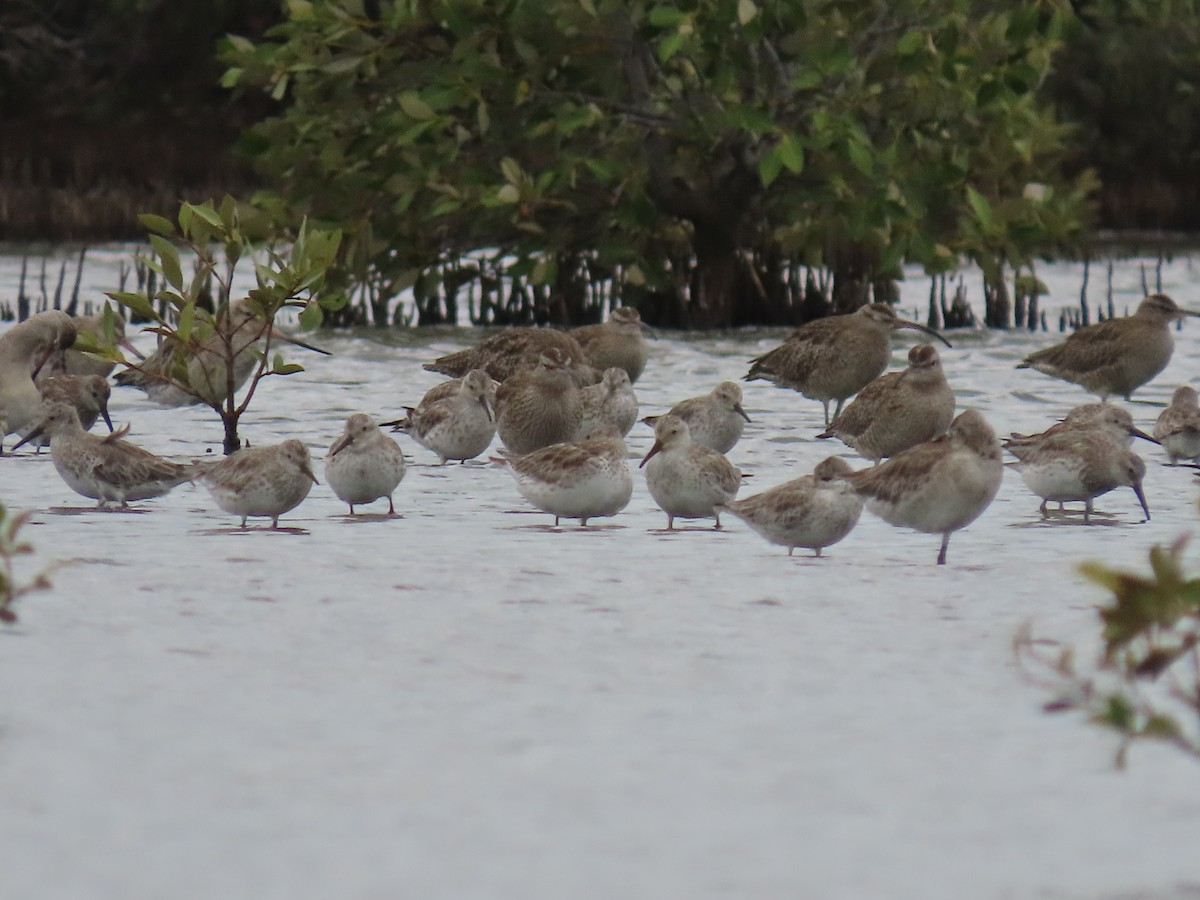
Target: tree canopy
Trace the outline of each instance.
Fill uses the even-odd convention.
[[[1027,265],[1032,256],[1071,247],[1085,226],[1089,178],[1058,175],[1066,133],[1036,96],[1061,37],[1061,14],[1047,2],[983,4],[959,0],[828,0],[760,5],[751,0],[684,0],[669,5],[600,0],[388,2],[289,0],[286,18],[260,41],[229,39],[227,84],[266,88],[281,103],[278,113],[252,128],[243,144],[277,185],[269,201],[281,221],[328,220],[345,229],[344,276],[379,300],[418,284],[425,318],[437,320],[464,282],[479,288],[478,320],[501,320],[518,308],[548,319],[584,319],[601,283],[660,323],[704,327],[800,319],[807,269],[831,273],[833,304],[849,309],[886,288],[905,261],[943,272],[967,257],[990,267]]]

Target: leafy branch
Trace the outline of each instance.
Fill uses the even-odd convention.
[[[1149,554],[1151,572],[1149,576],[1114,570],[1095,562],[1080,566],[1083,575],[1112,593],[1111,603],[1100,607],[1103,647],[1096,662],[1081,666],[1072,647],[1035,637],[1028,623],[1020,630],[1013,642],[1018,663],[1035,682],[1057,693],[1044,707],[1046,712],[1083,711],[1094,722],[1117,732],[1121,739],[1116,758],[1118,766],[1124,767],[1131,744],[1146,739],[1164,741],[1200,760],[1200,578],[1186,578],[1181,561],[1186,535],[1169,547],[1155,546]]]
[[[19,533],[29,519],[32,511],[12,513],[0,502],[0,623],[13,624],[18,619],[15,607],[18,600],[30,593],[51,588],[47,570],[40,571],[32,580],[22,584],[17,579],[14,562],[17,557],[33,554],[33,546],[19,538]]]

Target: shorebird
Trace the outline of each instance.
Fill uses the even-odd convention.
[[[368,504],[385,496],[389,501],[388,516],[395,515],[392,494],[406,474],[406,464],[403,452],[393,439],[385,435],[368,415],[356,412],[347,419],[344,432],[331,446],[325,460],[325,476],[335,495],[348,504],[351,517],[355,514],[354,505]]]
[[[1090,521],[1095,498],[1122,486],[1132,487],[1149,521],[1151,515],[1141,486],[1147,469],[1141,458],[1107,436],[1083,429],[1076,429],[1047,438],[1032,446],[1011,446],[1007,449],[1019,460],[1015,465],[1023,480],[1033,493],[1042,498],[1040,511],[1043,518],[1047,517],[1047,502],[1085,502],[1084,522]]]
[[[195,474],[194,467],[165,460],[121,438],[128,433],[128,426],[102,437],[84,431],[74,407],[58,400],[46,405],[39,424],[18,443],[18,447],[44,434],[50,437],[51,457],[56,469],[70,488],[78,494],[98,501],[98,507],[115,502],[126,508],[129,502],[162,496],[181,483],[192,480]]]
[[[743,434],[745,424],[751,421],[742,404],[743,396],[742,389],[735,382],[723,381],[708,394],[687,399],[675,405],[668,413],[686,422],[693,442],[724,454],[733,448]],[[641,421],[654,428],[661,416],[648,416]]]
[[[78,315],[71,317],[78,336],[91,336],[95,343],[104,344],[111,343],[141,358],[141,354],[127,338],[125,319],[114,309],[108,306],[109,312],[102,311],[91,315]],[[74,375],[94,375],[107,378],[116,366],[115,362],[97,357],[73,348],[68,348],[53,355],[42,370],[41,379],[61,374]],[[105,324],[106,315],[111,323],[111,334]]]
[[[555,443],[527,454],[518,454],[502,451],[500,458],[493,458],[493,462],[508,468],[522,496],[541,511],[554,515],[557,527],[561,518],[579,518],[581,526],[586,526],[590,518],[614,516],[627,506],[632,495],[633,483],[627,460],[628,453],[622,436],[615,427],[607,426],[595,436],[584,441]]]
[[[111,389],[107,379],[99,375],[83,375],[59,374],[37,381],[44,407],[55,402],[65,402],[76,410],[82,429],[89,431],[98,419],[102,416],[110,432],[114,430],[108,407]],[[49,444],[49,438],[44,433],[36,442],[39,448]]]
[[[583,410],[582,420],[578,433],[581,439],[596,433],[605,426],[612,425],[624,439],[637,420],[639,404],[628,374],[622,367],[610,367],[605,370],[600,383],[582,388],[580,393]]]
[[[990,505],[1000,487],[1003,471],[1001,448],[992,428],[978,411],[967,410],[954,419],[946,435],[908,449],[872,468],[855,472],[846,477],[851,486],[865,501],[867,509],[893,525],[910,527],[924,533],[942,535],[937,564],[945,564],[948,545],[952,533],[969,525]]]
[[[497,432],[493,413],[494,383],[484,370],[475,369],[462,378],[441,384],[427,392],[416,409],[408,406],[406,419],[382,423],[393,426],[393,430],[406,432],[414,441],[438,455],[443,466],[448,460],[471,460],[486,450]]]
[[[1004,448],[1033,446],[1062,434],[1079,430],[1089,431],[1104,436],[1127,449],[1131,446],[1134,438],[1140,438],[1152,443],[1159,443],[1158,439],[1136,427],[1130,413],[1124,408],[1108,403],[1089,403],[1074,408],[1061,420],[1043,432],[1032,434],[1011,433],[1003,442]]]
[[[932,330],[920,324],[899,318],[891,306],[877,303],[864,306],[852,314],[828,317],[809,322],[800,328],[780,346],[754,360],[744,380],[762,379],[798,391],[806,397],[822,401],[824,409],[824,424],[830,425],[829,402],[837,400],[834,415],[840,414],[843,402],[885,371],[890,357],[890,332],[899,329],[915,329],[932,335],[950,347],[950,343]]]
[[[646,468],[646,484],[654,500],[668,516],[668,530],[674,529],[674,518],[715,518],[715,528],[720,529],[720,509],[734,499],[741,484],[741,473],[721,453],[692,441],[687,423],[675,416],[669,414],[659,417],[655,425],[655,442],[638,467]]]
[[[812,549],[819,558],[823,549],[840,541],[850,533],[858,522],[864,504],[846,482],[845,477],[853,471],[846,461],[837,457],[829,457],[817,465],[811,475],[806,475],[747,498],[729,501],[721,508],[742,521],[771,543],[786,547],[790,557],[797,546]]]
[[[1065,342],[1031,353],[1017,368],[1031,368],[1056,378],[1077,384],[1105,400],[1111,395],[1121,396],[1128,400],[1133,391],[1150,381],[1166,367],[1172,356],[1174,345],[1170,324],[1186,316],[1200,316],[1199,312],[1179,308],[1169,296],[1160,293],[1145,297],[1132,316],[1111,319],[1076,330]]]
[[[628,375],[631,383],[636,382],[644,370],[648,354],[644,332],[647,328],[636,309],[629,307],[619,307],[611,312],[609,319],[601,324],[582,326],[571,330],[570,335],[574,337],[584,352],[584,357],[590,365],[601,371],[614,367],[623,369]]]
[[[1170,406],[1158,416],[1153,431],[1153,436],[1161,443],[1169,458],[1171,465],[1176,465],[1180,459],[1195,460],[1200,457],[1200,405],[1196,390],[1185,385],[1175,389]]]
[[[600,374],[589,369],[581,373],[580,364],[586,359],[586,355],[576,339],[567,332],[550,328],[530,327],[512,327],[491,335],[473,347],[441,357],[423,366],[425,370],[460,378],[472,369],[483,369],[495,380],[502,383],[519,372],[526,372],[536,368],[543,353],[553,349],[559,353],[567,366],[571,366],[577,384],[596,383]]]
[[[555,347],[542,352],[536,369],[515,374],[501,384],[496,394],[496,426],[501,441],[510,452],[520,454],[528,453],[551,444],[571,441],[577,436],[583,413],[581,394],[570,371],[570,359]]]
[[[141,388],[155,402],[169,406],[204,404],[211,406],[222,406],[231,383],[234,391],[238,390],[258,367],[266,340],[281,341],[328,356],[328,351],[280,332],[248,300],[237,300],[213,314],[198,308],[191,340],[187,344],[165,339],[150,356],[117,374],[114,379],[118,385]],[[226,371],[232,359],[232,381]]]
[[[0,336],[0,443],[1,455],[3,438],[12,433],[22,434],[34,425],[42,414],[42,399],[35,382],[41,370],[53,355],[71,346],[76,338],[75,328],[69,316],[57,309],[37,314],[14,326]]]
[[[307,447],[298,439],[289,439],[279,444],[252,448],[244,448],[219,461],[201,463],[195,479],[206,486],[216,503],[223,511],[241,517],[241,527],[245,528],[248,517],[270,517],[273,529],[278,527],[279,516],[298,506],[308,495],[313,484],[319,484],[313,472]]]
[[[866,459],[876,462],[944,434],[954,418],[955,397],[947,381],[936,348],[923,342],[911,348],[908,355],[908,368],[903,371],[887,373],[870,382],[817,438],[836,437]]]

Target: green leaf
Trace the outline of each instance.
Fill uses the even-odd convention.
[[[398,102],[401,109],[412,120],[422,121],[433,118],[434,113],[431,107],[414,91],[405,91],[398,98]]]
[[[926,32],[918,30],[911,30],[906,32],[896,41],[894,49],[899,56],[910,56],[929,46],[929,38]]]
[[[156,319],[157,317],[152,302],[143,294],[135,292],[113,291],[115,292],[106,292],[107,296],[131,311],[135,317],[143,319]]]
[[[670,60],[682,47],[687,37],[682,32],[676,31],[667,36],[659,46],[658,53],[659,60],[664,63]]]
[[[520,190],[516,185],[510,183],[503,186],[496,192],[496,199],[503,204],[515,204],[519,202],[521,197]]]
[[[971,186],[967,186],[967,200],[973,211],[976,219],[985,229],[989,230],[993,228],[994,222],[991,205],[986,198]]]
[[[770,187],[780,174],[783,168],[783,161],[777,145],[765,154],[759,164],[759,176],[764,188]]]
[[[169,220],[161,216],[149,213],[138,214],[138,221],[145,227],[150,230],[165,236],[172,237],[176,235],[175,225]]]
[[[150,234],[149,240],[159,258],[161,267],[161,273],[170,285],[180,291],[183,291],[183,279],[178,249],[166,238],[157,234]]]
[[[803,149],[794,135],[788,134],[783,137],[776,148],[778,152],[780,163],[794,174],[800,173],[804,166],[804,156]]]
[[[311,331],[319,327],[323,323],[324,315],[321,304],[317,302],[309,302],[300,314],[298,318],[300,328],[304,331]]]
[[[647,16],[647,21],[653,26],[660,28],[676,27],[688,17],[684,12],[675,7],[659,5],[651,9]]]

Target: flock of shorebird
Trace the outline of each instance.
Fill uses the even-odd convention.
[[[774,544],[822,552],[853,530],[864,507],[891,524],[941,536],[938,564],[945,562],[950,536],[978,518],[1000,490],[1006,449],[1046,515],[1048,502],[1083,502],[1087,522],[1096,497],[1123,486],[1132,488],[1150,518],[1142,484],[1147,466],[1130,448],[1135,437],[1161,444],[1172,464],[1200,459],[1200,405],[1192,387],[1180,387],[1149,435],[1136,427],[1128,411],[1107,401],[1112,394],[1125,397],[1163,371],[1173,353],[1172,322],[1199,313],[1178,308],[1164,293],[1146,297],[1132,316],[1079,329],[1063,342],[1031,354],[1020,365],[1078,384],[1102,400],[1079,407],[1041,434],[1011,436],[1002,442],[980,412],[969,409],[955,416],[955,398],[933,344],[915,344],[902,371],[887,372],[891,331],[912,328],[945,339],[880,303],[804,325],[778,347],[751,362],[745,381],[764,380],[822,402],[826,428],[816,437],[839,440],[873,466],[856,470],[841,456],[826,457],[811,473],[739,500],[743,474],[727,458],[748,421],[741,387],[731,380],[643,421],[654,428],[654,443],[640,462],[647,489],[673,529],[677,519],[736,517]],[[365,413],[352,415],[324,458],[324,478],[349,509],[386,498],[394,515],[392,495],[407,472],[403,450],[380,426],[404,432],[443,462],[476,459],[498,438],[502,446],[490,460],[510,473],[521,496],[556,521],[616,516],[629,504],[635,486],[625,439],[639,418],[634,386],[648,362],[646,330],[636,310],[621,307],[602,324],[573,329],[511,328],[423,367],[449,376],[398,420],[379,424]],[[101,320],[48,311],[32,317],[0,334],[0,418],[4,436],[19,434],[16,446],[49,444],[51,460],[70,489],[105,506],[158,497],[186,481],[203,483],[221,509],[241,518],[270,517],[272,526],[304,500],[317,480],[306,445],[298,440],[241,450],[219,461],[172,462],[122,439],[127,429],[114,431],[108,409],[112,363],[72,349],[78,331],[102,331]],[[196,402],[228,383],[239,384],[251,375],[253,351],[268,334],[318,349],[271,331],[271,325],[236,303],[214,332],[222,341],[183,360],[163,358],[164,350],[130,363],[117,382],[141,387],[160,403]],[[111,433],[97,436],[88,430],[102,416]],[[116,342],[132,350],[119,328]]]

